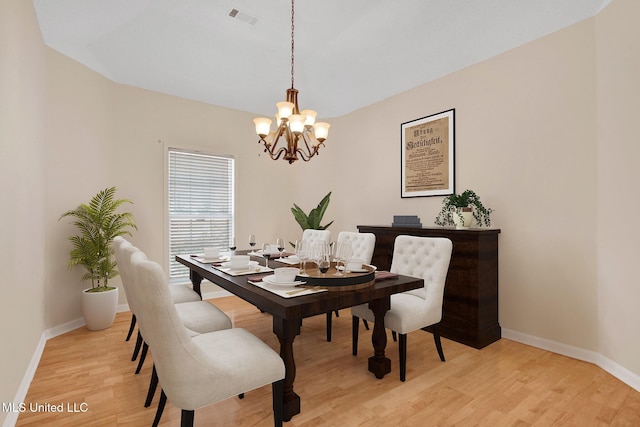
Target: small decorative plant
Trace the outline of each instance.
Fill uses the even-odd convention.
[[[91,280],[91,292],[102,292],[115,288],[108,286],[108,281],[118,275],[112,242],[115,236],[132,235],[128,228],[137,229],[133,216],[130,212],[118,213],[117,209],[125,203],[133,203],[127,199],[115,199],[116,187],[111,187],[101,191],[92,198],[89,204],[80,204],[76,209],[65,212],[60,216],[59,220],[66,217],[74,217],[73,224],[79,229],[79,234],[68,237],[73,246],[67,268],[71,269],[76,265],[81,265],[87,270],[81,279],[83,282]]]
[[[316,208],[313,208],[308,215],[295,203],[291,210],[296,220],[303,230],[310,229],[323,230],[329,227],[334,222],[332,221],[324,225],[320,225],[326,210],[329,204],[331,192],[329,192],[319,203]]]
[[[441,226],[456,225],[455,219],[459,219],[461,223],[464,221],[463,212],[472,212],[474,218],[479,226],[490,226],[491,222],[490,215],[494,210],[484,206],[475,192],[471,190],[466,190],[462,193],[444,197],[442,208],[435,220],[435,224]]]
[[[295,203],[291,209],[292,212],[295,219],[301,227],[303,231],[307,229],[323,230],[328,228],[334,221],[331,221],[325,225],[321,225],[322,220],[330,201],[331,191],[319,202],[320,203],[307,214]],[[296,246],[290,242],[291,246]]]

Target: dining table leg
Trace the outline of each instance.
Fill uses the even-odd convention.
[[[201,275],[199,273],[192,269],[190,269],[190,279],[192,283],[193,287],[193,289],[202,299],[201,287],[201,283],[203,279]]]
[[[374,350],[374,355],[368,359],[368,368],[378,379],[382,379],[385,375],[391,371],[391,362],[389,358],[385,357],[385,350],[387,342],[387,337],[384,325],[384,318],[386,313],[390,308],[390,297],[383,298],[369,301],[369,307],[373,312],[375,320],[372,335],[372,342]]]
[[[296,372],[295,362],[293,352],[293,343],[296,335],[300,335],[300,329],[301,319],[283,319],[273,314],[273,331],[276,335],[280,343],[280,355],[283,360],[285,367],[285,375],[283,387],[283,421],[290,421],[292,417],[300,412],[300,397],[295,393],[293,388]]]

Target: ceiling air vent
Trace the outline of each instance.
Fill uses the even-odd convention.
[[[254,24],[258,21],[258,17],[257,17],[245,12],[242,12],[234,8],[229,12],[229,16],[251,25],[256,25]]]

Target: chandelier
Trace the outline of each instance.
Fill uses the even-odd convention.
[[[330,124],[323,122],[315,122],[317,111],[309,110],[299,110],[298,103],[298,90],[294,88],[294,0],[291,0],[291,88],[286,90],[286,101],[276,103],[278,112],[275,116],[277,127],[275,131],[271,131],[272,120],[263,117],[253,119],[259,139],[258,143],[264,144],[264,152],[268,153],[274,161],[284,155],[284,159],[291,164],[300,158],[307,162],[317,153],[327,137]]]

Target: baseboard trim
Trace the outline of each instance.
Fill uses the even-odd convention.
[[[537,337],[508,329],[502,328],[502,337],[507,339],[555,353],[594,364],[634,389],[640,392],[640,376],[597,352],[587,350],[577,347]]]

